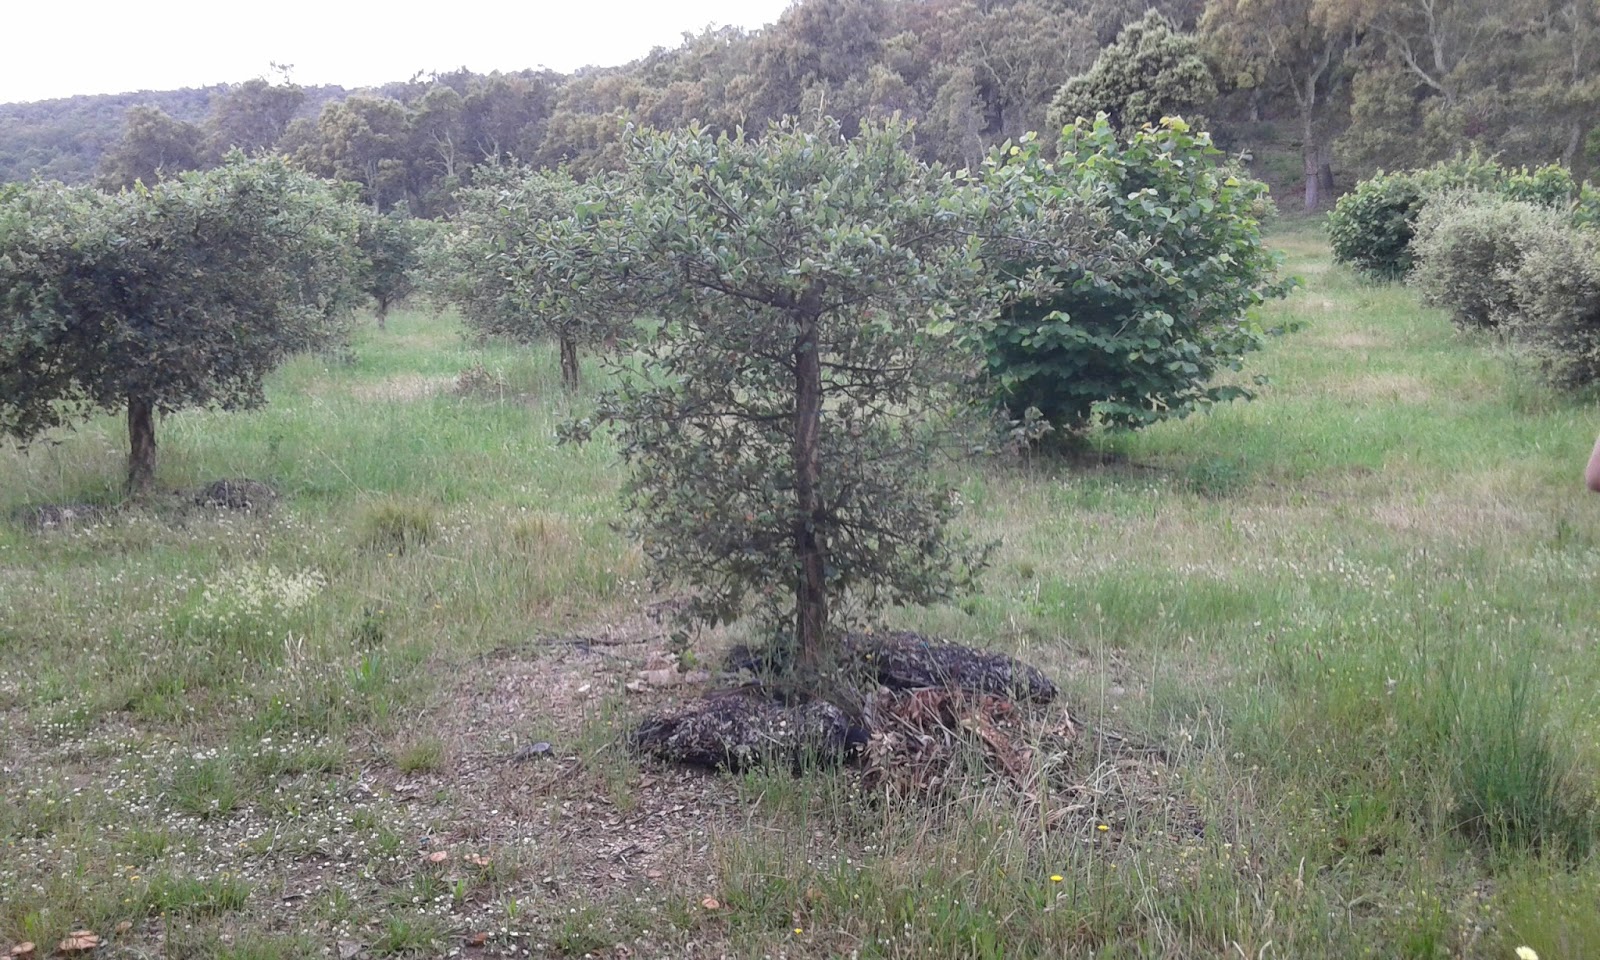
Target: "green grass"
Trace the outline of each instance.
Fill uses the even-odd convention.
[[[628,944],[635,955],[938,957],[1511,957],[1524,944],[1550,959],[1600,955],[1595,800],[1600,759],[1600,503],[1578,479],[1600,419],[1594,400],[1553,394],[1400,287],[1370,287],[1330,264],[1324,244],[1304,226],[1276,237],[1307,286],[1264,318],[1303,324],[1247,364],[1272,380],[1257,400],[1132,435],[1096,437],[1106,467],[988,461],[960,468],[966,525],[1002,543],[979,593],[942,608],[886,612],[887,623],[1019,653],[1055,675],[1074,719],[1160,749],[1135,757],[1086,732],[1070,751],[1034,755],[1056,788],[1029,796],[978,783],[909,802],[863,800],[848,770],[681,780],[625,754],[621,737],[646,703],[621,689],[646,652],[666,646],[638,611],[651,600],[638,553],[616,533],[620,471],[611,449],[556,444],[556,427],[590,402],[563,394],[553,351],[480,348],[462,340],[453,317],[401,311],[357,341],[354,364],[304,357],[279,371],[259,412],[178,414],[159,423],[160,482],[171,490],[241,475],[273,483],[285,499],[262,515],[200,510],[162,499],[74,529],[40,532],[0,519],[0,945],[93,926],[129,957],[158,949],[151,918],[168,917],[167,956],[291,957],[357,944],[376,956],[437,956],[482,931],[493,947],[572,957]],[[0,518],[45,503],[117,503],[121,424],[105,418],[29,451],[0,450]],[[552,757],[512,763],[516,744],[553,742]],[[728,636],[711,633],[696,652],[711,659]]]

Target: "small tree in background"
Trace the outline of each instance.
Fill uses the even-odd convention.
[[[1191,113],[1195,109],[1216,100],[1218,91],[1212,72],[1202,55],[1199,38],[1182,32],[1160,11],[1149,10],[1143,18],[1123,28],[1115,42],[1103,49],[1091,70],[1067,81],[1059,90],[1049,108],[1049,124],[1057,131],[1079,119],[1106,114],[1115,128],[1130,131],[1157,123],[1165,116]]]
[[[618,235],[596,229],[614,200],[604,177],[580,183],[564,172],[505,167],[479,176],[477,185],[458,194],[460,205],[439,271],[441,292],[461,308],[465,322],[480,335],[528,343],[552,340],[558,344],[563,382],[572,391],[580,385],[579,351],[615,338],[628,314],[606,282],[621,254],[607,247]]]
[[[24,442],[100,411],[126,410],[129,437],[128,490],[137,493],[150,487],[157,462],[153,414],[194,406],[249,408],[263,403],[262,378],[289,354],[327,344],[340,331],[335,317],[351,301],[355,215],[327,183],[293,171],[280,159],[246,161],[236,155],[226,167],[108,196],[93,191],[44,183],[6,194],[0,217],[0,431]]]
[[[1041,194],[1066,192],[1092,199],[1137,255],[1099,266],[1034,264],[1051,272],[1058,287],[1047,296],[1019,298],[982,335],[997,401],[1017,415],[1034,408],[1057,429],[1076,434],[1097,418],[1115,427],[1138,428],[1221,401],[1250,396],[1245,387],[1210,383],[1218,371],[1238,369],[1243,355],[1261,346],[1262,333],[1250,316],[1252,309],[1289,288],[1275,276],[1278,262],[1261,237],[1259,218],[1266,208],[1265,187],[1230,170],[1205,134],[1194,134],[1182,120],[1170,119],[1121,139],[1103,116],[1092,126],[1080,123],[1063,132],[1055,165],[1043,160],[1036,149],[1018,153],[1010,161]]]
[[[433,224],[394,213],[380,214],[365,209],[358,223],[357,242],[361,254],[360,283],[362,290],[374,300],[379,329],[385,328],[389,307],[406,300],[417,288],[425,248]]]
[[[975,225],[1006,215],[1005,198],[915,160],[904,127],[868,127],[848,142],[827,122],[818,133],[779,125],[758,141],[694,130],[648,136],[635,145],[629,162],[638,192],[614,227],[625,235],[627,287],[658,321],[641,336],[642,363],[602,405],[601,418],[616,427],[624,455],[636,468],[627,489],[645,551],[659,573],[695,587],[691,616],[726,623],[753,605],[794,644],[802,674],[824,667],[833,654],[839,601],[852,591],[879,603],[927,602],[947,595],[980,558],[949,530],[956,497],[930,470],[940,448],[937,427],[978,358],[964,347],[963,330],[994,315],[999,291]],[[1087,249],[1095,239],[1081,232],[1074,238]]]

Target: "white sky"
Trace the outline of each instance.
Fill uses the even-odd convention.
[[[696,32],[709,24],[757,28],[776,19],[791,0],[537,0],[508,4],[394,0],[388,3],[292,0],[245,3],[186,0],[0,0],[0,34],[6,40],[0,60],[0,102],[29,101],[85,94],[170,89],[239,82],[267,74],[271,62],[293,64],[293,80],[304,85],[339,84],[351,88],[407,79],[419,70],[444,72],[464,65],[476,72],[545,66],[566,72],[585,65],[616,65],[641,56],[655,46],[676,46],[685,31]]]

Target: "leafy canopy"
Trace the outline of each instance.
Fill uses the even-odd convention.
[[[616,201],[617,185],[599,177],[580,184],[564,171],[536,170],[510,165],[481,174],[475,185],[458,193],[459,210],[451,225],[436,276],[441,295],[458,304],[469,327],[484,337],[501,337],[525,344],[553,340],[561,346],[564,378],[570,388],[578,384],[577,350],[610,340],[621,332],[626,309],[606,282],[623,255],[614,248],[618,235],[596,229]]]
[[[1591,185],[1578,185],[1567,170],[1554,164],[1536,169],[1505,167],[1473,151],[1419,170],[1388,173],[1380,171],[1340,199],[1326,221],[1335,261],[1347,264],[1368,278],[1379,281],[1398,280],[1411,272],[1415,255],[1412,248],[1420,215],[1434,198],[1460,191],[1474,191],[1566,211],[1575,223],[1600,223],[1600,196]]]
[[[924,602],[947,595],[981,557],[948,529],[958,498],[931,470],[942,448],[939,428],[961,382],[973,374],[977,357],[964,348],[964,330],[994,316],[999,290],[981,233],[1016,212],[1005,196],[915,159],[904,126],[868,126],[847,142],[830,120],[813,131],[787,121],[758,140],[692,130],[641,137],[628,158],[636,193],[612,226],[625,236],[627,279],[618,278],[658,320],[642,335],[640,361],[601,407],[635,470],[626,490],[645,552],[660,575],[694,587],[691,616],[722,623],[754,607],[783,636],[797,639],[802,661],[821,659],[846,597],[868,604]]]
[[[324,345],[340,331],[336,318],[351,296],[355,216],[330,185],[292,170],[280,159],[246,160],[236,155],[226,166],[111,195],[46,183],[9,191],[0,202],[0,431],[24,442],[93,414],[132,405],[167,412],[191,406],[250,407],[263,403],[262,377],[291,353]]]
[[[375,303],[380,326],[385,322],[390,307],[405,300],[416,291],[423,264],[424,251],[432,236],[433,222],[410,218],[393,211],[383,215],[364,208],[358,222],[357,239],[360,255],[359,286]]]
[[[1081,118],[1093,118],[1104,112],[1117,129],[1132,130],[1157,123],[1167,115],[1187,114],[1216,100],[1218,91],[1210,68],[1202,56],[1199,38],[1182,32],[1158,10],[1149,10],[1143,18],[1124,27],[1115,42],[1105,48],[1090,70],[1069,80],[1060,88],[1050,106],[1049,123],[1056,131]]]
[[[981,333],[996,401],[1017,415],[1033,409],[1057,429],[1077,433],[1097,418],[1115,427],[1137,428],[1227,400],[1250,396],[1246,387],[1211,383],[1218,371],[1239,369],[1243,355],[1260,347],[1263,334],[1251,316],[1254,307],[1289,289],[1277,276],[1277,259],[1262,239],[1259,218],[1266,208],[1265,186],[1232,171],[1206,136],[1174,117],[1121,139],[1103,115],[1092,126],[1081,122],[1063,131],[1057,162],[1047,162],[1035,145],[1010,160],[1043,195],[1064,193],[1091,198],[1112,228],[1124,236],[1135,255],[1096,264],[1025,264],[1049,270],[1056,287],[1044,295],[1018,299]]]

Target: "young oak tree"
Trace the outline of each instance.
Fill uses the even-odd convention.
[[[338,318],[351,298],[355,219],[332,185],[292,170],[280,159],[246,160],[236,154],[226,166],[111,195],[44,182],[0,195],[0,432],[24,442],[100,411],[126,410],[129,443],[127,486],[135,494],[151,486],[156,464],[154,414],[194,406],[242,409],[263,403],[262,378],[286,356],[329,343],[341,331]]]
[[[627,489],[643,548],[658,572],[696,588],[688,614],[705,622],[727,622],[754,605],[793,647],[801,674],[827,669],[838,639],[829,633],[846,594],[887,603],[925,602],[946,596],[982,558],[948,528],[958,499],[929,469],[941,449],[937,426],[975,362],[963,329],[995,316],[999,291],[980,230],[1008,215],[1004,196],[916,160],[904,126],[867,126],[849,142],[826,120],[813,132],[786,121],[759,139],[689,130],[641,136],[633,145],[629,166],[635,196],[609,228],[626,235],[614,282],[632,292],[651,317],[618,390],[601,401],[600,420],[615,426],[623,454],[635,468]]]
[[[432,223],[393,213],[381,214],[364,209],[358,222],[357,241],[361,256],[359,267],[359,287],[374,301],[379,329],[384,329],[390,307],[404,300],[415,292],[422,265],[424,249],[430,238]]]
[[[481,172],[474,186],[458,194],[459,205],[437,274],[442,294],[457,304],[467,325],[483,336],[528,343],[552,340],[558,345],[563,383],[571,391],[580,387],[580,349],[608,343],[618,337],[626,310],[606,281],[622,254],[606,245],[617,241],[617,234],[595,229],[614,202],[612,184],[599,176],[581,184],[564,171],[538,170],[509,166]]]

